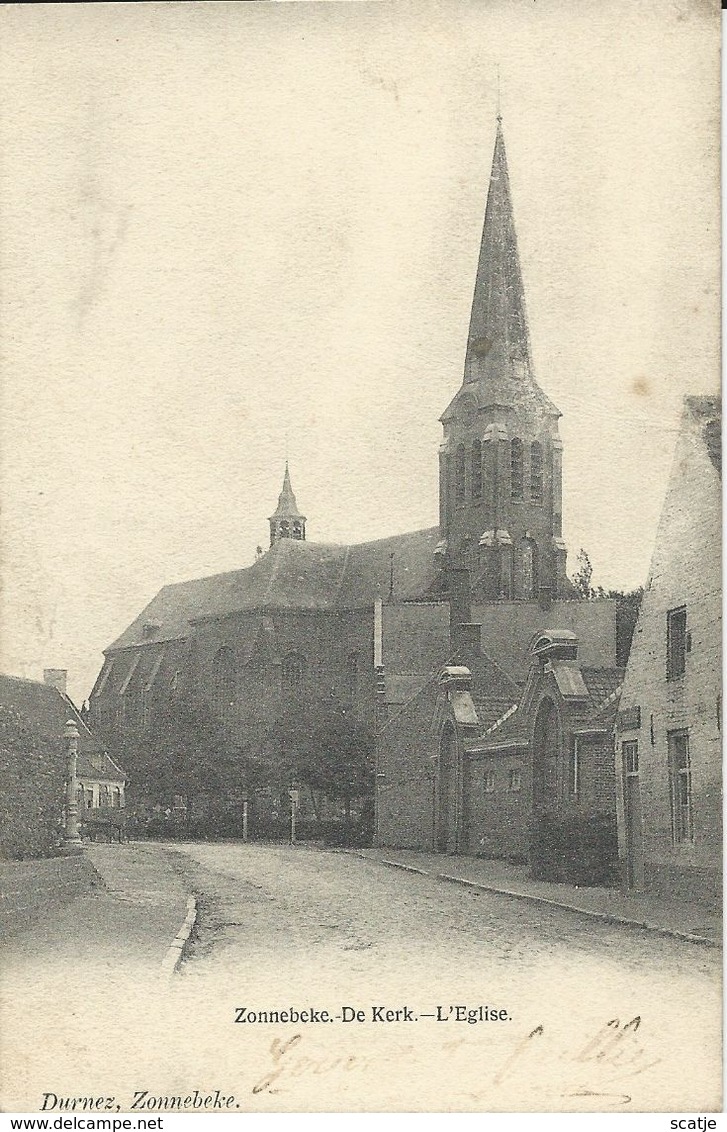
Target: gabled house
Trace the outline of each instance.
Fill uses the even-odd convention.
[[[722,835],[721,470],[721,398],[690,396],[685,398],[674,458],[645,591],[626,672],[617,723],[617,754],[619,850],[623,880],[627,887],[715,903],[721,900],[722,868]]]
[[[467,756],[478,772],[471,772],[472,789],[469,804],[478,821],[472,835],[484,855],[529,860],[535,877],[577,883],[614,883],[617,877],[616,790],[613,769],[613,728],[625,671],[617,666],[588,666],[579,659],[579,641],[573,631],[546,629],[534,637],[530,647],[531,667],[521,700],[467,747]]]

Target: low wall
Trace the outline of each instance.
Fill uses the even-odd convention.
[[[103,881],[90,861],[83,854],[77,856],[23,861],[0,861],[0,938],[6,938],[28,927],[49,907],[70,902],[76,896],[104,886]]]

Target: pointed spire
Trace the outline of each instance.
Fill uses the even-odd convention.
[[[532,377],[532,365],[523,284],[518,251],[501,114],[498,106],[496,137],[483,231],[480,249],[468,339],[465,381],[477,381],[491,373],[503,377]]]
[[[306,518],[299,510],[291,482],[288,462],[286,458],[283,483],[276,510],[269,519],[270,525],[270,537],[271,545],[280,538],[291,538],[297,540],[304,540]]]

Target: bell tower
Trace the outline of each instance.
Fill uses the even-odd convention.
[[[299,511],[291,483],[288,463],[286,459],[283,483],[276,510],[269,519],[270,529],[270,547],[282,539],[305,540],[305,531],[306,517]]]
[[[440,450],[440,539],[435,553],[441,570],[447,575],[452,568],[468,568],[474,600],[521,600],[554,598],[570,589],[566,574],[566,548],[562,538],[562,446],[557,429],[560,412],[539,387],[534,374],[523,285],[514,222],[502,120],[498,114],[496,136],[465,358],[463,384],[441,418],[444,434]]]

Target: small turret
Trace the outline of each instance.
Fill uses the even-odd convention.
[[[270,528],[270,545],[281,539],[305,540],[305,531],[306,517],[300,513],[291,484],[288,462],[286,460],[283,484],[275,513],[269,518]]]

